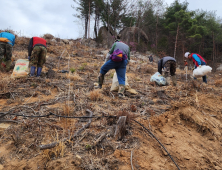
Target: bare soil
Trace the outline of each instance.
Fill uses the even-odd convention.
[[[116,92],[110,92],[114,70],[109,71],[105,78],[105,84],[101,90],[95,90],[94,87],[100,68],[103,64],[104,58],[100,52],[106,49],[91,48],[75,40],[73,46],[63,44],[49,45],[48,49],[47,60],[40,78],[30,77],[15,79],[10,78],[11,72],[0,72],[0,170],[35,170],[39,169],[56,170],[62,169],[91,170],[126,170],[134,168],[140,170],[148,169],[173,170],[177,168],[166,152],[154,138],[139,125],[133,121],[135,119],[149,129],[165,147],[178,165],[180,169],[222,169],[222,156],[221,149],[222,139],[221,135],[222,121],[221,111],[222,107],[222,88],[221,74],[217,72],[208,76],[208,85],[203,84],[201,79],[193,80],[189,78],[186,82],[183,70],[177,70],[177,87],[169,86],[159,87],[149,81],[151,76],[158,70],[156,62],[152,64],[147,59],[140,59],[134,56],[130,58],[136,62],[126,67],[129,85],[139,93],[135,95],[126,92],[126,98],[119,99]],[[81,133],[74,137],[72,136],[87,123],[89,119],[60,118],[52,115],[45,117],[26,117],[20,116],[40,116],[52,113],[62,116],[88,116],[87,109],[99,118],[93,118],[89,128],[84,129]],[[120,115],[127,115],[126,129],[124,137],[120,138],[114,136],[117,120]],[[15,59],[27,58],[27,53],[22,46],[29,40],[20,38],[15,47],[13,53]],[[40,146],[58,141],[55,148],[40,150]],[[105,137],[95,145],[96,140],[105,132]],[[74,73],[61,73],[61,70],[70,70],[71,67]],[[118,117],[99,117],[111,115]],[[9,113],[5,116],[1,117],[4,113]]]

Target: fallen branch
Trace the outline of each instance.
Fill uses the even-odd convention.
[[[115,99],[115,98],[112,92],[109,93],[112,95],[113,99]]]
[[[106,136],[107,132],[103,132],[105,133],[102,133],[100,137],[95,141],[93,145],[95,146],[99,144]]]
[[[57,125],[55,125],[50,122],[45,120],[45,124],[46,123],[53,128],[60,130],[63,130],[63,128]]]
[[[26,104],[34,95],[36,91],[36,89],[31,96],[25,103],[24,105],[26,105]]]
[[[90,126],[90,125],[92,121],[92,119],[90,118],[87,124],[86,124],[80,129],[70,138],[65,138],[59,141],[54,142],[50,144],[42,145],[39,146],[40,150],[48,149],[53,148],[59,144],[60,142],[64,142],[70,139],[71,140],[72,140],[76,137],[83,131]],[[85,111],[90,113],[89,117],[92,117],[93,113],[93,112],[88,109]]]
[[[8,122],[13,123],[20,123],[18,121],[10,120],[0,120],[0,123]]]
[[[2,113],[1,112],[0,118],[1,118],[7,115],[12,113],[12,110],[17,109],[21,107],[27,108],[32,110],[36,116],[37,111],[36,113],[35,110],[32,108],[27,106],[21,105],[19,106],[17,106],[10,108],[8,112]]]
[[[89,133],[87,130],[83,135],[81,139],[79,139],[77,143],[81,142]]]
[[[0,119],[1,118],[11,113],[9,112],[5,112],[7,113],[2,113],[2,115],[0,115]]]

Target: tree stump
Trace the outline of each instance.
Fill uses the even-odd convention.
[[[124,137],[126,130],[126,124],[125,126],[126,122],[126,116],[120,116],[117,122],[116,128],[114,136],[114,138],[118,140],[118,139],[122,139]]]

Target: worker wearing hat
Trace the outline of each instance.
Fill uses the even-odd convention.
[[[192,59],[195,66],[195,70],[198,66],[200,69],[202,65],[206,65],[206,62],[203,58],[203,57],[198,54],[194,53],[186,52],[184,56],[190,60]],[[201,78],[203,78],[203,82],[207,83],[206,75]]]

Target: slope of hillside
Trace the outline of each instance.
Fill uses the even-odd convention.
[[[154,134],[170,153],[180,169],[222,169],[221,137],[222,119],[221,113],[222,87],[221,75],[217,73],[208,76],[208,85],[202,84],[201,79],[194,81],[190,79],[186,82],[183,70],[177,70],[178,86],[158,87],[149,81],[151,75],[157,71],[157,63],[150,64],[146,58],[136,55],[132,56],[133,63],[128,66],[127,71],[128,81],[131,87],[139,93],[135,95],[126,92],[126,99],[119,99],[116,92],[110,92],[114,70],[109,71],[105,78],[105,84],[100,91],[93,88],[98,76],[99,70],[104,61],[104,55],[100,52],[108,49],[92,48],[73,40],[72,45],[61,43],[59,39],[55,44],[49,44],[46,63],[41,78],[33,78],[29,77],[17,79],[10,79],[11,73],[0,73],[0,169],[20,170],[37,169],[76,169],[105,170],[116,169],[125,170],[134,168],[139,170],[152,169],[172,170],[177,168],[160,144],[139,125],[133,119],[141,123]],[[27,52],[25,48],[29,40],[21,37],[17,41],[13,52],[15,59],[27,58]],[[114,136],[117,120],[120,115],[127,115],[126,130],[124,137],[120,139]],[[47,114],[51,113],[62,116],[90,116],[90,112],[97,117],[92,119],[89,127],[76,134],[89,120],[85,118],[80,119],[59,117]],[[41,145],[49,144],[53,142],[59,143],[54,147],[49,149],[40,149]],[[59,72],[70,69],[74,72],[69,74]],[[113,114],[118,117],[106,117]],[[3,118],[4,113],[9,113]],[[26,116],[38,116],[36,117],[24,117]]]

